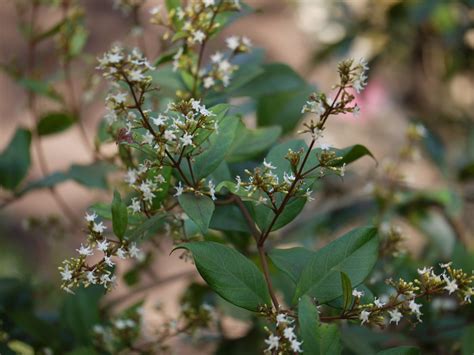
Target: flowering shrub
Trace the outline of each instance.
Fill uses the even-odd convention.
[[[112,291],[118,277],[115,268],[119,260],[132,259],[136,268],[124,277],[133,287],[133,276],[145,271],[160,239],[171,239],[174,245],[170,252],[181,256],[184,262],[192,262],[210,290],[214,292],[211,304],[204,302],[209,289],[195,290],[203,285],[193,284],[183,299],[183,306],[177,318],[164,323],[150,339],[144,339],[142,317],[145,311],[141,303],[102,320],[94,316],[85,333],[70,320],[75,314],[66,308],[66,323],[86,353],[155,353],[167,349],[169,339],[180,334],[199,334],[206,330],[219,331],[222,300],[253,314],[258,342],[247,339],[252,349],[271,354],[340,354],[344,347],[354,350],[354,346],[340,332],[345,327],[389,328],[423,322],[427,302],[438,296],[451,296],[461,304],[471,303],[474,276],[449,263],[408,268],[404,278],[385,276],[382,264],[400,252],[401,231],[377,219],[375,223],[353,229],[322,247],[287,247],[280,246],[292,238],[284,227],[291,224],[302,212],[307,202],[313,201],[323,180],[344,176],[348,165],[361,158],[374,158],[369,150],[360,144],[336,150],[322,140],[330,120],[358,116],[359,108],[354,99],[367,85],[368,63],[362,59],[343,60],[337,68],[339,80],[328,93],[318,91],[285,64],[263,64],[261,54],[247,37],[230,36],[225,41],[226,47],[208,56],[204,48],[245,5],[236,0],[192,0],[188,2],[166,1],[166,8],[156,7],[150,11],[151,22],[165,29],[163,40],[168,42],[168,48],[158,59],[150,61],[140,49],[117,44],[99,58],[97,68],[109,83],[110,89],[106,99],[106,112],[93,153],[97,160],[92,166],[74,166],[67,172],[53,173],[40,180],[20,185],[29,165],[29,156],[22,147],[29,147],[31,136],[29,131],[20,128],[0,158],[1,185],[12,191],[12,200],[34,189],[49,188],[53,192],[57,183],[70,178],[89,187],[100,184],[112,168],[123,176],[123,183],[116,183],[111,204],[94,204],[85,215],[85,236],[74,257],[65,260],[59,268],[63,290],[74,295],[67,298],[70,305],[85,299],[92,301],[101,290]],[[49,86],[21,77],[33,101],[36,94],[58,99],[65,112],[45,115],[37,124],[34,138],[66,128],[81,113],[73,99],[67,103]],[[65,18],[55,31],[67,80],[69,63],[80,50],[69,47],[83,31],[78,20],[80,7],[64,0]],[[382,176],[376,177],[372,192],[380,199],[380,217],[390,206],[387,194],[396,194],[395,187],[384,192],[386,178],[397,179],[397,165],[384,165]],[[425,133],[422,126],[413,125],[407,132],[407,144],[400,150],[400,158],[409,159],[416,155],[418,142]],[[234,98],[248,97],[256,103],[257,129],[249,128],[243,118],[246,107],[232,104]],[[61,342],[36,339],[35,347],[46,353],[71,350]],[[114,4],[126,14],[136,14],[145,1],[121,1]],[[116,142],[116,155],[106,158],[99,147],[109,142]],[[416,354],[416,348],[398,347],[381,353]],[[282,134],[289,134],[298,127],[298,139],[279,139]],[[21,322],[6,311],[6,318]],[[309,118],[299,125],[302,114]],[[162,304],[155,311],[165,313]],[[5,332],[5,339],[15,335]],[[34,45],[38,38],[29,40]]]

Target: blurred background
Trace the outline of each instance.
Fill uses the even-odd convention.
[[[378,0],[327,1],[323,0],[247,0],[254,11],[228,27],[221,38],[210,44],[209,53],[223,45],[224,37],[233,34],[249,36],[255,47],[265,48],[266,60],[288,63],[309,82],[327,92],[337,80],[336,64],[344,58],[367,58],[370,66],[368,87],[357,99],[361,110],[360,117],[340,116],[330,121],[325,140],[334,147],[345,147],[359,142],[369,148],[377,159],[378,165],[367,159],[355,164],[344,181],[330,180],[317,195],[316,199],[290,230],[294,234],[310,231],[316,234],[336,228],[323,223],[331,217],[358,221],[353,209],[374,209],[372,202],[377,181],[389,162],[397,159],[400,150],[406,143],[406,130],[410,123],[421,125],[426,130],[419,154],[399,166],[404,176],[402,189],[426,192],[434,199],[424,203],[443,203],[443,219],[434,215],[415,225],[400,217],[396,222],[405,230],[404,248],[415,255],[421,253],[431,231],[437,245],[437,257],[451,255],[457,238],[467,250],[473,246],[474,209],[474,1],[421,0],[416,1]],[[60,208],[47,189],[32,192],[8,204],[0,211],[0,277],[11,276],[29,279],[49,297],[44,307],[53,307],[59,282],[57,267],[79,244],[84,235],[71,232]],[[148,23],[148,11],[161,1],[146,0],[138,19],[125,15],[108,0],[81,0],[85,13],[85,27],[89,35],[84,49],[91,56],[73,66],[72,75],[76,90],[95,78],[95,57],[100,56],[115,40],[138,45],[143,31],[147,56],[154,58],[160,54],[159,28]],[[76,126],[61,134],[44,137],[41,141],[48,171],[66,170],[71,164],[89,164],[94,158],[87,146],[93,144],[95,132],[104,114],[105,85],[98,83],[98,88],[80,109],[85,134]],[[177,309],[176,296],[183,291],[189,277],[195,277],[192,266],[182,263],[175,254],[169,257],[166,244],[154,262],[156,274],[146,275],[136,296],[152,291],[151,302],[161,301]],[[7,145],[18,125],[32,127],[32,118],[27,106],[28,97],[10,75],[0,72],[0,151]],[[3,64],[12,62],[23,68],[27,63],[27,47],[17,25],[20,16],[13,0],[3,0],[0,4],[0,57]],[[86,188],[68,180],[57,187],[57,192],[79,220],[90,204],[111,199],[107,190]],[[54,42],[38,46],[37,64],[48,75],[53,76],[58,63],[53,55]],[[34,180],[43,176],[37,155],[33,152],[33,165],[27,179]],[[126,285],[121,284],[108,298],[121,308],[120,297],[129,292]],[[52,10],[41,15],[39,25],[46,28],[60,16]],[[152,286],[154,277],[170,280],[157,287]],[[39,101],[36,106],[47,109],[50,103]],[[185,278],[173,279],[184,267]],[[128,265],[119,265],[120,270],[127,270]],[[0,197],[8,194],[0,189]]]

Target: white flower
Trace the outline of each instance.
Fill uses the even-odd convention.
[[[361,321],[362,326],[365,323],[369,321],[369,317],[371,313],[369,311],[365,310],[361,311],[359,318]]]
[[[203,0],[204,5],[207,7],[209,7],[215,5],[215,0]]]
[[[234,51],[239,47],[240,41],[239,42],[239,37],[235,36],[230,36],[232,37],[228,37],[226,40],[227,47],[233,51]]]
[[[108,243],[107,239],[103,239],[102,241],[98,241],[97,244],[97,249],[103,252],[107,251],[109,246],[109,241]]]
[[[363,291],[359,291],[356,289],[355,288],[352,292],[352,295],[357,298],[361,298],[364,294],[364,292]]]
[[[139,82],[143,80],[144,80],[145,76],[143,74],[140,70],[137,69],[135,70],[130,71],[129,76],[129,80],[132,82]]]
[[[297,341],[297,339],[293,339],[292,341],[291,339],[291,347],[293,352],[303,352],[300,346],[301,346],[302,342]]]
[[[67,281],[71,280],[73,275],[71,271],[70,269],[69,271],[69,265],[66,264],[66,265],[61,273],[60,271],[61,276],[63,281]]]
[[[128,207],[135,213],[139,213],[141,211],[141,207],[140,200],[136,198],[132,198],[131,203]]]
[[[138,178],[137,171],[134,169],[128,169],[127,173],[124,179],[130,186],[136,183],[136,182]]]
[[[116,264],[112,261],[112,260],[110,256],[106,255],[105,254],[103,261],[104,259],[104,262],[107,266],[112,267]]]
[[[193,140],[192,142],[193,136],[194,135],[186,133],[179,139],[182,141],[182,145],[185,146],[190,145],[192,146],[193,144]]]
[[[142,141],[144,144],[153,145],[154,137],[148,130],[142,137]]]
[[[203,43],[206,37],[206,35],[203,31],[199,30],[198,30],[193,33],[193,34],[192,42],[195,43],[195,42],[199,43]]]
[[[96,284],[97,280],[96,276],[94,274],[94,270],[90,270],[92,271],[88,271],[86,274],[87,281],[92,284]]]
[[[308,201],[313,201],[314,199],[311,195],[313,191],[308,188],[307,188],[304,195]]]
[[[235,190],[236,192],[240,190],[242,181],[240,176],[238,174],[235,179],[236,179],[237,185],[236,183]]]
[[[165,118],[161,113],[157,118],[151,118],[151,119],[156,126],[160,126],[165,124],[166,123]]]
[[[294,332],[294,327],[287,327],[286,329],[285,327],[283,334],[285,338],[291,341],[291,340],[296,339],[296,336]]]
[[[384,302],[378,298],[375,298],[374,301],[374,305],[379,308],[383,307],[385,304],[385,302]]]
[[[216,193],[215,188],[215,186],[213,182],[211,181],[213,180],[209,180],[208,184],[209,190],[209,194],[210,192],[211,198],[212,200],[216,200],[215,191]]]
[[[117,104],[125,103],[127,98],[127,93],[121,92],[118,93],[114,95],[111,95],[110,98],[114,100]]]
[[[247,47],[252,47],[252,43],[250,39],[248,37],[244,36],[242,38],[242,43]]]
[[[94,254],[92,249],[89,245],[85,246],[82,243],[81,246],[78,250],[77,248],[76,250],[80,255],[87,256],[92,256]]]
[[[343,177],[344,177],[346,168],[346,163],[343,163],[343,164],[340,170],[340,176]]]
[[[205,77],[203,82],[204,88],[208,89],[214,86],[215,85],[215,81],[213,77],[209,76],[207,77]]]
[[[157,6],[156,6],[151,9],[149,10],[151,11],[149,11],[151,15],[157,15],[161,10],[161,6],[159,5]]]
[[[356,105],[353,110],[352,113],[355,118],[358,118],[360,115],[360,107]]]
[[[288,324],[293,322],[293,320],[289,319],[289,318],[286,314],[282,313],[279,313],[276,318],[276,324],[277,326],[281,324]]]
[[[279,337],[272,334],[268,336],[268,338],[264,340],[265,342],[268,346],[267,351],[276,350],[278,350],[280,337],[279,339]]]
[[[232,67],[231,63],[227,60],[222,60],[218,65],[219,72],[220,71],[224,73],[229,73],[232,68]],[[222,79],[223,81],[225,80],[223,79]]]
[[[112,64],[116,64],[120,62],[124,58],[122,54],[118,53],[108,53],[107,55],[107,59],[108,63]]]
[[[402,317],[402,313],[400,313],[398,309],[393,309],[395,310],[389,310],[388,312],[391,318],[390,319],[390,323],[395,322],[397,326]]]
[[[175,192],[174,197],[178,197],[178,196],[182,195],[182,194],[184,191],[184,189],[181,183],[181,180],[176,187],[175,185],[176,193]]]
[[[100,283],[106,287],[108,283],[112,283],[114,279],[110,278],[110,274],[103,274],[100,278]]]
[[[140,249],[137,247],[136,243],[131,243],[130,247],[129,248],[129,255],[134,258],[138,258],[140,257],[142,253]]]
[[[103,222],[96,223],[94,222],[92,229],[95,232],[101,234],[104,232],[107,227],[103,224]]]
[[[292,172],[290,175],[286,172],[284,172],[284,174],[283,178],[285,183],[289,185],[291,185],[295,179],[295,177]]]
[[[458,288],[458,284],[457,286],[456,280],[452,279],[451,281],[446,275],[443,274],[444,281],[446,282],[446,286],[443,288],[445,289],[451,294],[457,290]]]
[[[116,255],[121,259],[125,259],[127,258],[127,254],[126,250],[121,247],[117,250]]]
[[[417,269],[418,274],[421,275],[428,273],[430,273],[432,271],[432,267],[424,267],[421,269]]]
[[[212,62],[214,63],[218,63],[222,61],[223,57],[223,54],[219,51],[210,56]]]
[[[263,164],[265,167],[266,168],[273,170],[277,168],[271,164],[273,163],[270,162],[267,162],[266,159],[264,159]]]
[[[85,218],[87,222],[94,222],[94,220],[98,217],[96,213],[88,214],[87,212]]]
[[[164,138],[169,141],[176,139],[176,136],[172,130],[166,130],[164,133]]]
[[[415,127],[416,132],[422,137],[425,137],[427,133],[427,131],[425,127],[421,124],[417,124]]]
[[[421,322],[420,316],[422,315],[420,309],[422,305],[421,304],[417,304],[414,300],[415,299],[411,299],[409,303],[409,307],[411,311],[415,314],[420,322]]]
[[[319,142],[319,146],[321,150],[326,150],[324,151],[330,150],[331,146],[332,148],[331,144],[324,142]]]
[[[446,263],[441,263],[438,265],[442,268],[447,268],[451,266],[452,262],[453,261]]]
[[[318,101],[307,101],[305,105],[302,108],[301,113],[305,113],[307,112],[314,113],[319,116],[320,115],[322,115],[325,111],[325,109],[322,103]]]

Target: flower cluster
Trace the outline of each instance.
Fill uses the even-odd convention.
[[[140,260],[144,258],[144,253],[138,248],[136,244],[125,239],[121,240],[115,240],[105,235],[106,227],[103,222],[97,222],[97,215],[94,213],[85,215],[89,235],[86,243],[81,245],[77,250],[79,256],[65,260],[59,268],[62,280],[61,288],[68,292],[72,293],[72,289],[81,285],[88,287],[89,285],[98,284],[102,285],[107,289],[113,288],[117,277],[113,274],[113,270],[116,263],[113,259],[123,259],[134,258]],[[100,261],[93,264],[88,263],[88,257],[99,256],[101,257]]]
[[[280,354],[301,353],[303,352],[301,347],[302,343],[297,337],[295,333],[294,319],[285,313],[279,313],[275,315],[272,315],[272,319],[275,324],[275,332],[270,331],[267,327],[268,337],[264,340],[267,347],[265,353],[273,354],[276,353]]]
[[[360,304],[360,300],[363,295],[361,291],[354,290],[353,293],[355,300],[353,307],[346,315],[347,319],[358,318],[362,324],[370,324],[384,326],[386,322],[398,325],[403,317],[414,316],[417,322],[422,322],[421,304],[417,303],[418,299],[446,293],[449,295],[456,295],[462,304],[471,302],[471,298],[474,294],[473,284],[474,282],[474,275],[469,275],[460,269],[455,269],[451,267],[451,263],[439,264],[443,271],[441,274],[436,274],[432,267],[425,267],[418,270],[419,277],[412,282],[408,282],[402,279],[396,281],[387,279],[387,283],[393,287],[395,292],[389,296],[383,296],[379,298],[375,298],[372,303],[366,304]]]
[[[233,73],[238,69],[237,65],[230,63],[237,54],[248,52],[252,46],[251,40],[246,37],[231,36],[226,39],[227,53],[218,51],[211,55],[209,68],[201,68],[203,51],[204,46],[212,34],[216,32],[221,26],[215,17],[224,12],[240,11],[240,2],[235,0],[193,0],[183,7],[179,6],[168,12],[166,19],[161,12],[161,7],[156,7],[151,10],[151,22],[164,27],[167,31],[164,35],[165,41],[171,37],[171,42],[182,42],[173,55],[173,70],[179,70],[188,71],[194,78],[196,89],[198,85],[206,90],[212,89],[216,90],[229,85]]]

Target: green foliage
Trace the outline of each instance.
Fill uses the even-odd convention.
[[[258,312],[262,306],[271,304],[269,293],[265,285],[265,281],[263,276],[256,266],[243,255],[231,248],[214,242],[194,242],[181,245],[174,249],[184,249],[189,250],[192,254],[197,268],[202,277],[212,289],[222,297],[233,304],[251,311]]]
[[[202,196],[191,193],[186,193],[181,195],[178,199],[180,204],[184,211],[197,225],[200,228],[201,232],[205,234],[207,231],[215,208],[214,204],[210,198],[206,196]]]
[[[76,119],[70,114],[63,112],[50,112],[43,115],[40,119],[37,126],[37,133],[42,136],[59,133],[67,129],[75,123]]]
[[[0,185],[7,189],[13,190],[17,187],[26,175],[30,166],[31,160],[30,155],[31,133],[25,129],[19,128],[7,146],[0,155]]]
[[[340,276],[340,272],[346,273],[353,285],[357,286],[366,278],[377,261],[378,251],[378,243],[377,230],[372,227],[355,229],[341,237],[314,253],[312,257],[303,270],[298,281],[293,301],[295,301],[304,295],[309,295],[324,303],[342,295],[343,291],[341,285]]]
[[[128,216],[127,207],[122,201],[120,194],[116,191],[114,191],[114,195],[112,204],[111,208],[112,216],[113,230],[115,235],[122,240],[127,230],[128,220]]]

